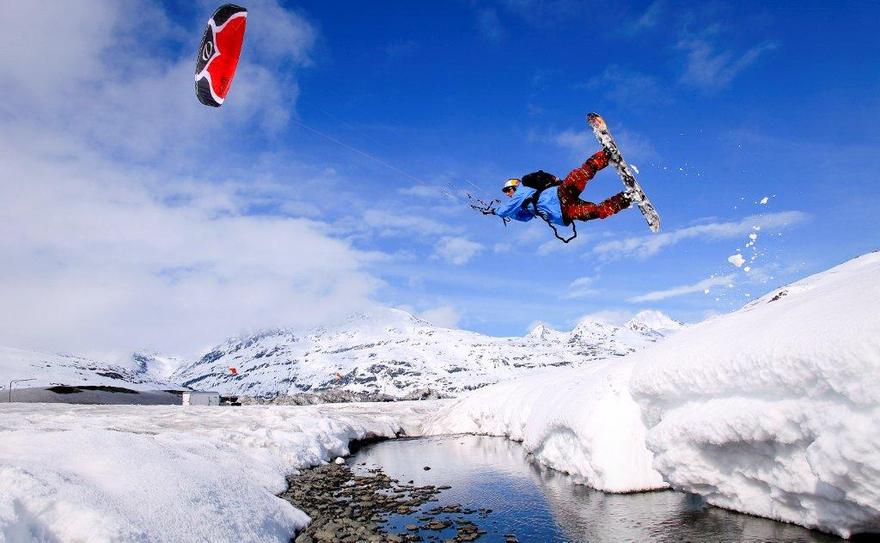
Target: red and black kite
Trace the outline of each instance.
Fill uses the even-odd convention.
[[[247,9],[233,4],[224,4],[218,8],[208,22],[199,48],[195,72],[195,88],[198,99],[204,105],[218,107],[223,104],[233,80],[241,52],[247,19]]]

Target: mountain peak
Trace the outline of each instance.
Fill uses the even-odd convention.
[[[327,327],[332,329],[358,327],[375,327],[379,328],[396,327],[425,326],[431,326],[429,323],[404,310],[396,308],[377,306],[366,310],[351,314],[335,326]]]
[[[528,338],[533,338],[543,340],[547,340],[558,336],[564,334],[552,328],[543,323],[539,323],[532,327],[526,336]]]
[[[649,330],[657,331],[664,334],[682,329],[685,325],[681,322],[674,320],[667,315],[657,310],[643,310],[637,314],[624,325],[631,330],[642,332]]]

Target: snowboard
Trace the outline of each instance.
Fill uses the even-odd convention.
[[[634,176],[631,169],[622,156],[614,139],[611,135],[603,118],[595,113],[589,113],[586,119],[599,143],[611,154],[610,162],[617,171],[634,202],[638,206],[652,232],[660,231],[660,216]]]

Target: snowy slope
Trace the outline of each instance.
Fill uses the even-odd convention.
[[[161,406],[82,406],[35,404],[0,404],[0,535],[0,542],[39,541],[146,542],[239,541],[286,541],[309,521],[306,515],[275,495],[286,488],[285,475],[299,468],[318,464],[348,452],[349,440],[373,436],[394,437],[398,432],[418,433],[417,421],[438,405],[430,401],[294,407],[258,406],[236,408]]]
[[[649,424],[648,445],[655,455],[655,466],[673,486],[703,495],[711,504],[830,531],[843,536],[864,531],[880,531],[880,291],[880,253],[871,253],[763,296],[737,312],[696,325],[646,351],[632,356],[638,363],[630,386]]]
[[[12,379],[35,379],[17,384],[15,388],[52,386],[61,384],[70,386],[83,385],[111,386],[139,390],[165,390],[182,388],[166,380],[167,374],[154,356],[142,354],[134,354],[128,362],[121,364],[109,364],[82,357],[62,354],[51,354],[6,347],[0,347],[0,391],[6,391]]]
[[[401,310],[385,309],[368,314],[355,315],[340,325],[304,331],[278,330],[228,341],[212,350],[196,362],[179,370],[173,377],[180,383],[200,389],[216,390],[229,394],[267,396],[334,389],[385,394],[397,397],[428,388],[450,395],[514,377],[530,370],[549,367],[576,366],[595,359],[624,355],[654,342],[666,333],[644,326],[620,327],[596,321],[583,321],[570,332],[559,332],[543,326],[537,327],[522,338],[497,338],[466,331],[436,327]],[[233,375],[229,367],[236,368],[238,375]]]

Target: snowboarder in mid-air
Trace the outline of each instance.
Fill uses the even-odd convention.
[[[627,192],[621,192],[597,204],[581,200],[580,196],[587,184],[597,172],[609,164],[610,157],[608,152],[603,149],[586,160],[583,165],[571,171],[561,182],[551,174],[541,171],[528,174],[521,179],[513,178],[508,180],[502,189],[509,199],[494,209],[494,214],[501,217],[526,222],[538,216],[553,224],[569,226],[575,220],[584,221],[607,218],[631,206],[632,199]]]
[[[480,200],[481,206],[471,205],[482,213],[500,216],[504,221],[515,220],[524,222],[540,217],[550,225],[556,237],[567,244],[578,235],[573,221],[586,221],[610,217],[636,203],[652,231],[658,232],[660,224],[660,217],[634,177],[629,166],[624,160],[602,117],[594,113],[589,113],[587,120],[602,148],[579,167],[574,169],[561,181],[553,175],[541,170],[525,175],[522,179],[514,178],[508,180],[502,190],[510,200],[506,202],[495,201],[486,204]],[[586,186],[598,171],[612,163],[627,189],[597,204],[579,199]],[[573,234],[567,238],[560,237],[555,225],[572,226]]]

